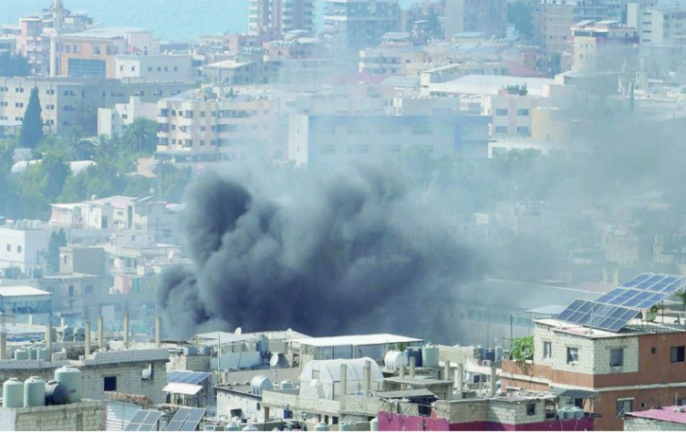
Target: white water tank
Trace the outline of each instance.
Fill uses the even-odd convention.
[[[268,391],[273,389],[273,385],[268,377],[263,375],[259,375],[254,377],[251,382],[251,388],[253,395],[260,396],[262,395],[263,391]]]
[[[384,365],[387,370],[399,370],[401,366],[408,367],[408,357],[405,352],[397,351],[390,351],[385,354],[384,360]]]
[[[423,367],[432,368],[439,368],[439,348],[431,343],[429,343],[422,348],[422,363]]]

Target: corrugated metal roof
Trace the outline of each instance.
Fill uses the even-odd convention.
[[[163,388],[163,391],[174,394],[195,395],[203,389],[203,387],[199,385],[188,384],[180,383],[171,383]]]
[[[5,297],[35,296],[51,296],[50,292],[49,292],[32,287],[28,286],[9,286],[5,287],[0,287],[0,296]]]
[[[675,411],[679,408],[683,409],[683,407],[673,406],[669,406],[658,409],[654,409],[638,412],[632,412],[626,413],[626,416],[664,421],[682,424],[686,424],[686,412]]]

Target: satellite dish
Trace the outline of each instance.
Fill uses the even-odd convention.
[[[271,358],[270,361],[270,367],[274,368],[279,366],[279,355],[278,353],[274,353]]]
[[[238,327],[234,332],[235,335],[241,335],[242,333],[242,328],[240,327]]]

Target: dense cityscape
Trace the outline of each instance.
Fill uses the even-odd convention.
[[[686,430],[686,82],[686,5],[676,0],[434,0],[410,5],[396,0],[248,0],[246,33],[211,32],[193,40],[161,40],[152,28],[111,26],[94,1],[91,11],[70,10],[69,0],[45,0],[45,9],[0,25],[0,431],[491,431],[517,430],[628,431]]]

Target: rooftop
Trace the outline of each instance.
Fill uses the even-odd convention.
[[[345,336],[331,337],[309,338],[302,338],[290,340],[290,341],[304,345],[318,347],[345,346],[355,346],[376,345],[387,344],[410,343],[415,343],[422,342],[423,340],[410,337],[401,336],[390,334],[372,334],[370,335],[361,335]]]
[[[52,294],[46,291],[35,288],[28,286],[9,286],[5,287],[0,287],[0,297],[10,297],[33,296],[49,296]]]
[[[410,377],[407,376],[403,377],[395,377],[385,378],[384,381],[390,383],[410,385],[419,385],[423,386],[440,385],[452,384],[453,382],[450,380],[440,380],[428,378],[414,377]]]
[[[473,94],[497,95],[502,88],[509,86],[527,86],[528,95],[536,96],[542,94],[546,85],[555,85],[555,80],[546,78],[479,75],[468,75],[463,77],[443,83],[431,84],[430,89],[433,92],[439,92]]]
[[[99,39],[119,39],[124,37],[127,33],[146,32],[146,30],[141,28],[125,27],[104,27],[100,28],[93,28],[80,32],[61,35],[65,38]]]
[[[625,416],[637,418],[649,419],[677,423],[682,424],[686,424],[686,407],[682,406],[667,406],[669,407],[657,408],[639,412],[630,412],[625,414]]]

